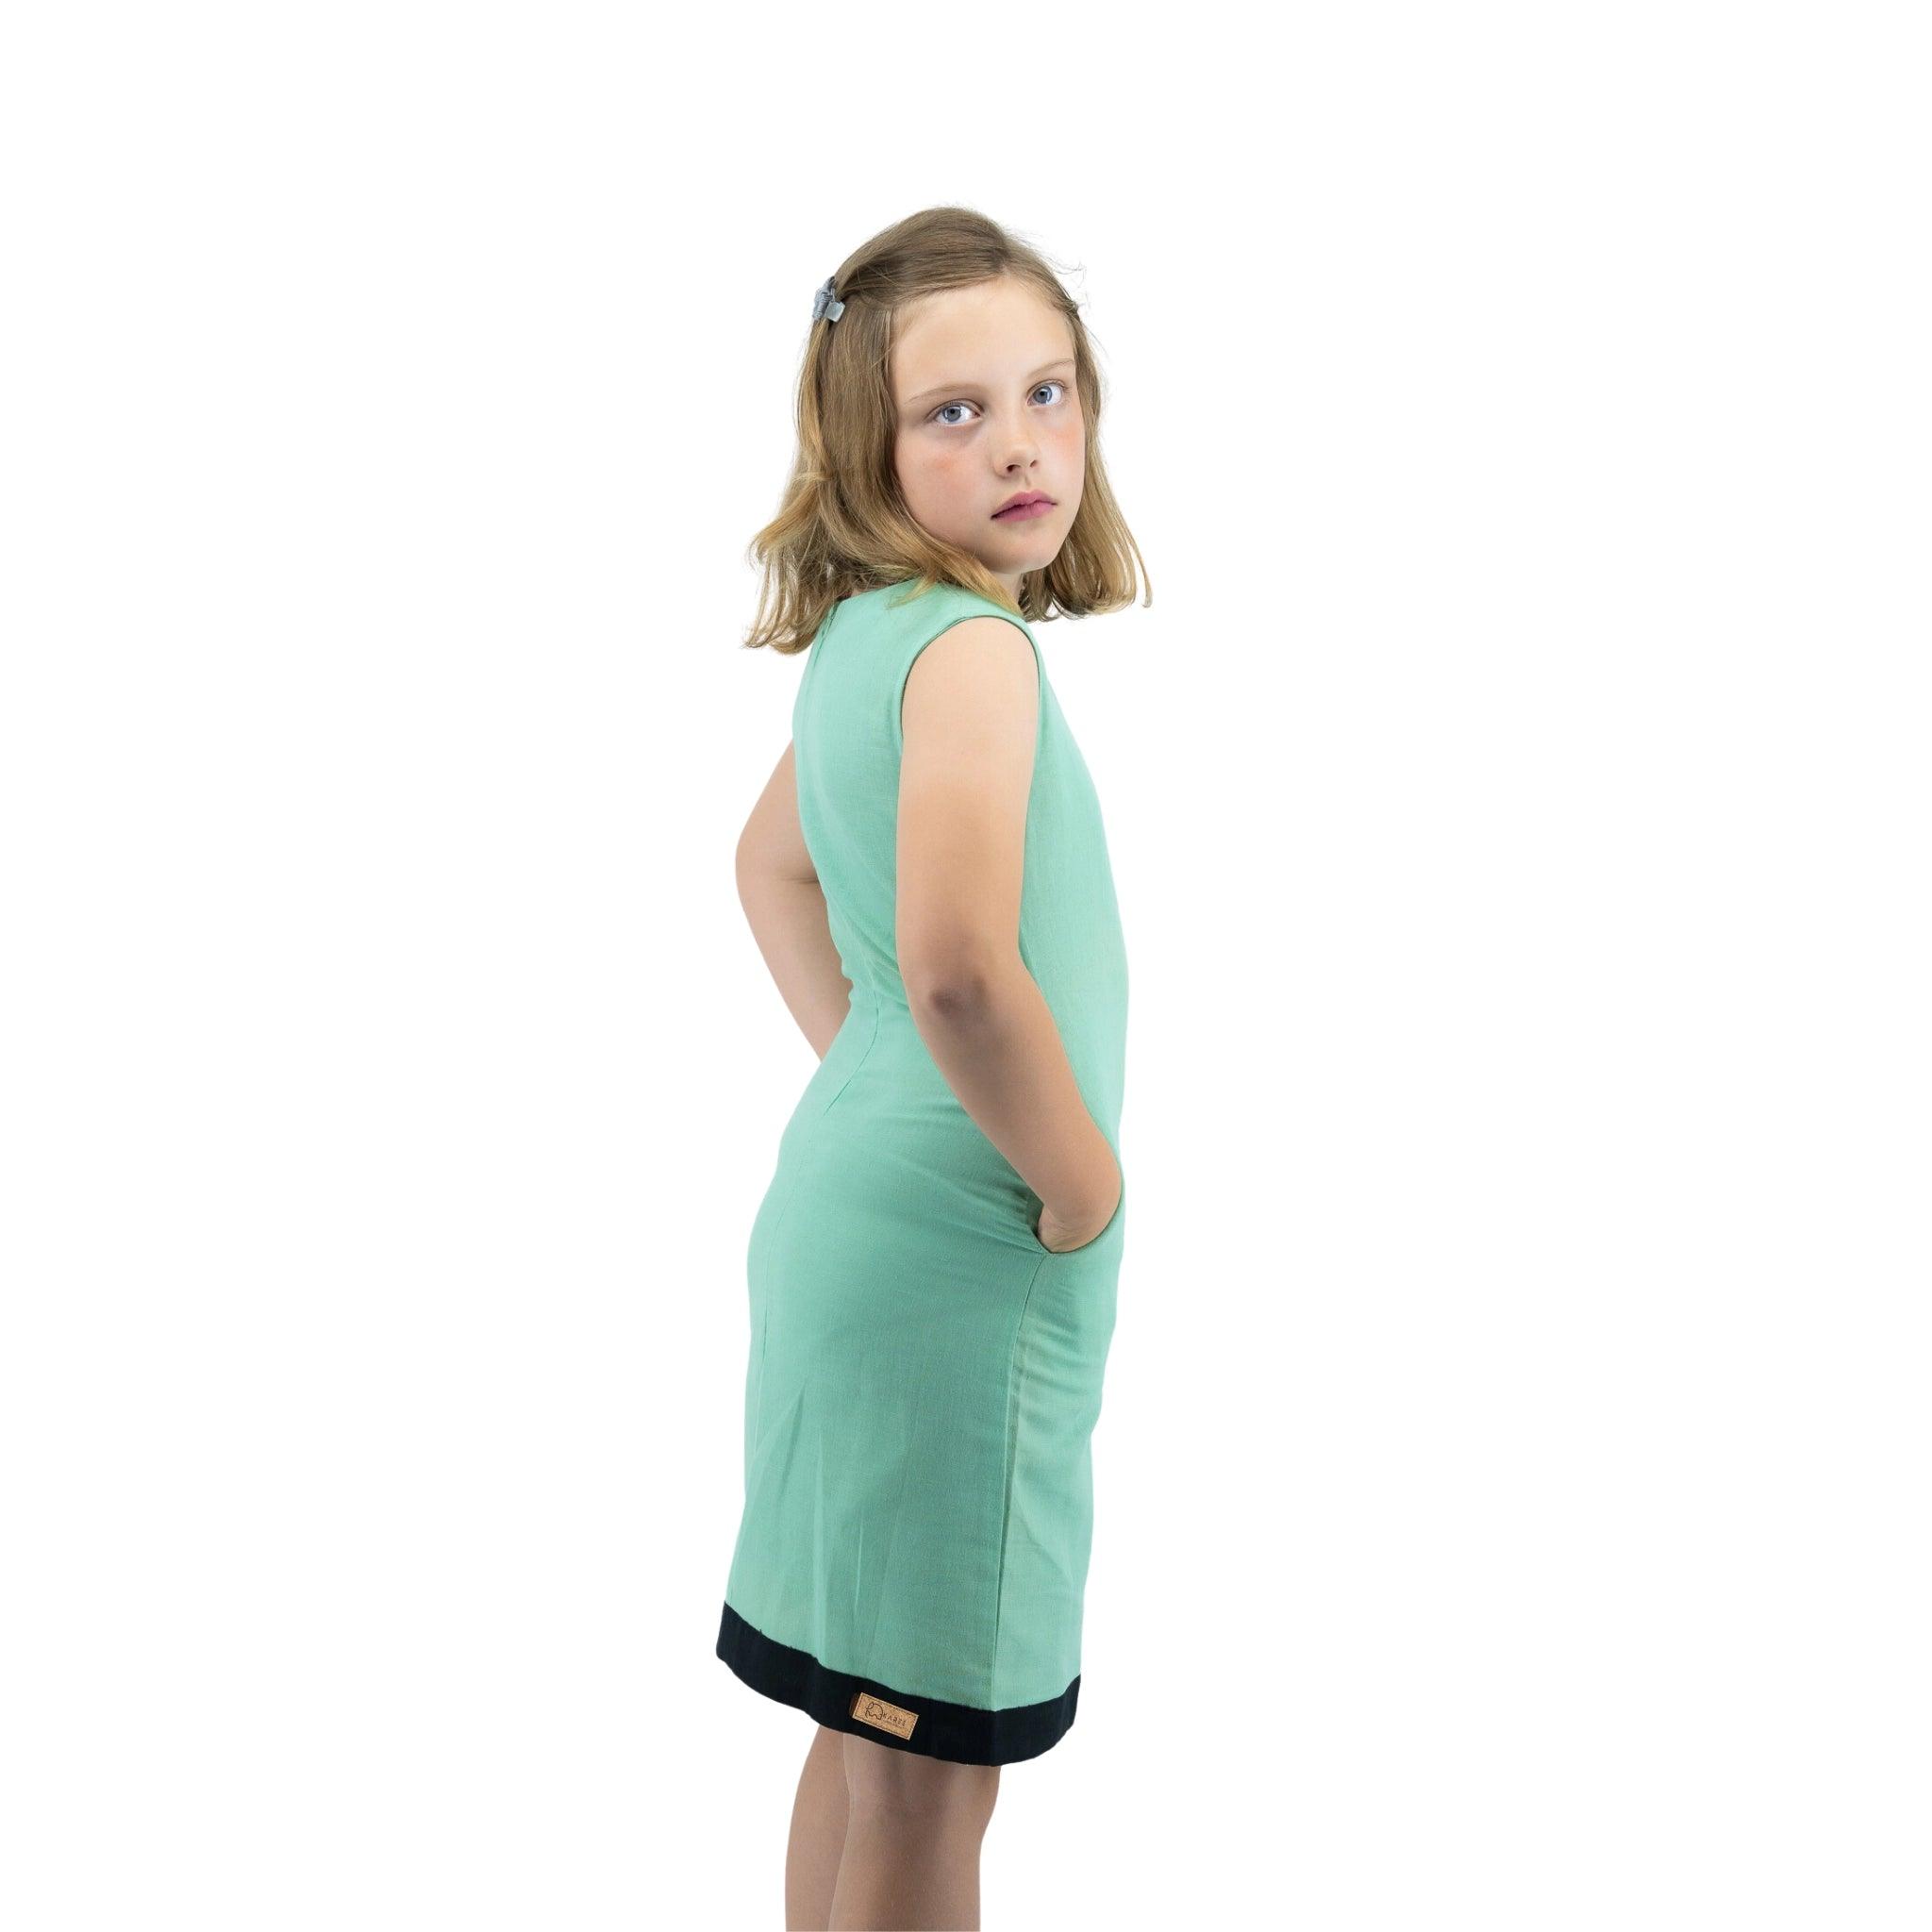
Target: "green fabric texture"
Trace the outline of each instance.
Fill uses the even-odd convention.
[[[896,830],[904,686],[919,652],[959,621],[989,614],[1015,624],[1033,643],[1040,682],[1039,727],[1026,824],[1019,951],[1050,1007],[1089,1110],[1118,1156],[1128,1001],[1125,951],[1098,797],[1028,625],[979,594],[943,584],[916,596],[909,582],[848,596],[833,608],[808,649],[791,716],[799,813],[851,993],[850,1011],[782,1131],[774,1172],[752,1226],[747,1257],[751,1331],[745,1392],[743,1509],[724,1599],[756,1630],[839,1670],[920,1695],[994,1711],[1059,1696],[1080,1674],[1082,1613],[1093,1524],[1091,1444],[1114,1320],[1126,1191],[1105,1231],[1078,1250],[1054,1256],[1032,1232],[1041,1202],[971,1119],[939,1071],[911,1019],[894,951]]]

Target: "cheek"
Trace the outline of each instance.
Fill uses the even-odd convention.
[[[902,494],[916,509],[927,491],[926,467],[915,443],[903,438],[895,446],[895,467]]]
[[[970,461],[963,450],[911,441],[900,446],[898,458],[901,486],[909,500],[939,506],[967,486],[962,480]]]

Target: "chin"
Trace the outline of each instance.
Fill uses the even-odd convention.
[[[981,556],[979,559],[987,570],[995,575],[1023,575],[1048,568],[1058,555],[1059,546],[1056,545],[1050,548],[1043,547],[1037,552],[1011,554],[995,558]]]

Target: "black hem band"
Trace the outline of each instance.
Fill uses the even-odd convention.
[[[1080,1679],[1077,1674],[1060,1695],[1030,1705],[987,1709],[936,1700],[824,1667],[810,1653],[777,1642],[751,1625],[725,1602],[715,1653],[743,1682],[761,1694],[807,1712],[827,1728],[865,1737],[889,1747],[955,1762],[1000,1765],[1039,1756],[1057,1742],[1074,1721]],[[880,1722],[869,1722],[856,1713],[861,1699],[870,1699]],[[910,1719],[909,1735],[900,1735]]]

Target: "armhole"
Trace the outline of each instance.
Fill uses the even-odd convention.
[[[965,621],[992,615],[1011,625],[1025,636],[1033,652],[1036,669],[1036,735],[1034,750],[1036,773],[1046,706],[1043,660],[1037,641],[1026,625],[1009,613],[990,606],[961,611],[944,621],[911,652],[898,678],[891,708],[891,724],[895,754],[904,758],[903,705],[906,687],[918,658],[940,637]]]

